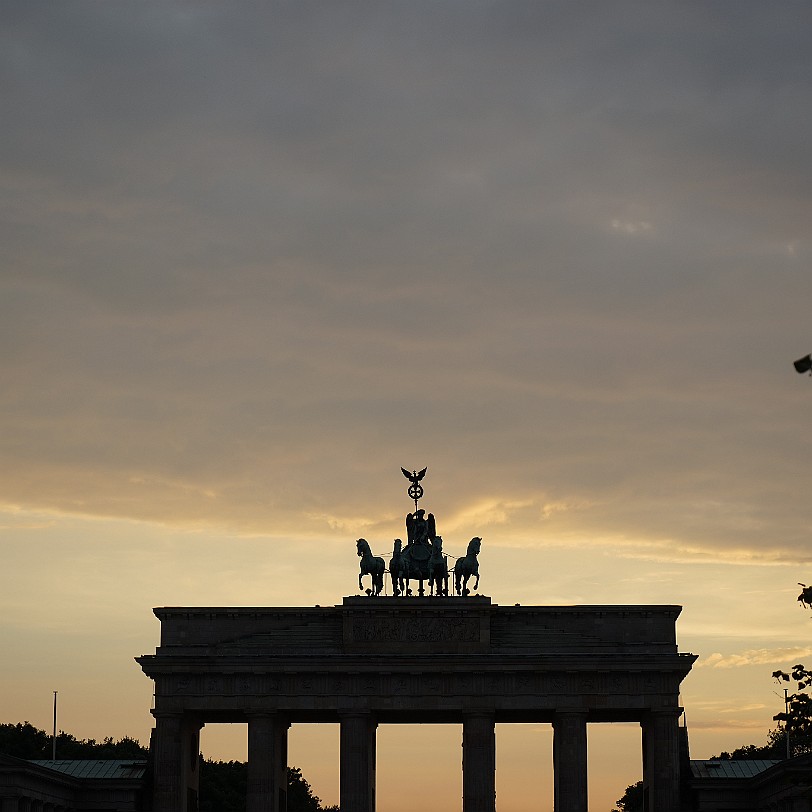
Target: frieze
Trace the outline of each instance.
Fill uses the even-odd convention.
[[[518,693],[533,693],[536,681],[535,675],[524,673],[522,673],[515,676],[515,688]]]
[[[352,640],[356,643],[376,642],[391,643],[439,643],[443,642],[474,643],[480,642],[480,622],[478,618],[443,618],[439,617],[429,618],[414,618],[408,617],[369,618],[357,617],[352,619]]]
[[[270,674],[242,673],[200,675],[192,673],[176,673],[159,680],[158,694],[165,696],[290,696],[315,695],[319,696],[394,695],[528,695],[551,696],[590,695],[653,695],[676,692],[679,686],[679,676],[657,671],[641,671],[629,672],[599,671],[493,670],[489,669],[475,672],[429,671],[423,673],[358,671],[341,674],[315,671]]]
[[[218,676],[208,676],[205,681],[205,690],[207,694],[222,694],[224,691],[224,681],[222,677]]]
[[[334,676],[330,681],[330,689],[332,693],[341,695],[347,692],[349,688],[349,678],[342,676]]]
[[[410,686],[410,681],[408,677],[404,675],[400,675],[393,678],[395,693],[403,694],[409,692]]]
[[[236,679],[236,690],[239,695],[254,695],[257,691],[256,679],[251,675],[239,675]]]
[[[627,692],[628,680],[625,675],[615,674],[611,674],[608,678],[608,692],[612,694],[619,694]]]
[[[582,675],[581,680],[580,691],[587,694],[592,694],[597,693],[600,689],[597,675],[588,673],[589,674]]]

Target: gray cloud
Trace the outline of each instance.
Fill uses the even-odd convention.
[[[6,501],[56,509],[182,522],[217,521],[245,529],[332,534],[329,517],[368,516],[385,526],[399,486],[386,477],[400,465],[431,465],[440,502],[451,516],[481,498],[524,505],[500,526],[505,542],[538,526],[545,540],[601,533],[691,548],[805,557],[806,527],[799,508],[808,490],[807,389],[788,364],[806,351],[809,216],[807,4],[739,3],[734,18],[722,4],[466,3],[240,5],[151,3],[132,5],[6,3],[1,48],[5,130],[0,164],[2,424],[0,489]],[[577,506],[542,520],[548,503]],[[355,483],[347,494],[336,471]]]

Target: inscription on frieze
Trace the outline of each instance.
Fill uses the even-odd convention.
[[[526,674],[519,674],[516,678],[516,688],[519,692],[524,693],[530,692],[532,688],[532,681],[530,676]]]
[[[628,680],[623,676],[615,674],[609,678],[609,692],[616,694],[627,692],[628,688],[627,684]]]
[[[581,691],[587,693],[592,694],[598,691],[598,683],[597,679],[594,675],[588,674],[583,676],[582,680]]]
[[[408,617],[392,618],[353,618],[352,635],[354,642],[424,643],[447,642],[476,643],[480,641],[480,624],[478,618],[424,618],[420,620]]]

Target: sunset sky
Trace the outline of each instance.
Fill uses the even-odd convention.
[[[149,737],[151,684],[133,660],[158,644],[157,605],[332,605],[357,592],[357,537],[388,558],[411,504],[400,468],[427,468],[423,506],[434,513],[448,552],[460,556],[472,535],[482,536],[481,591],[500,604],[680,603],[679,648],[702,657],[682,687],[694,758],[764,740],[784,699],[769,673],[812,658],[812,619],[795,602],[799,582],[812,582],[809,503],[812,486],[812,379],[794,373],[791,361],[811,351],[812,4],[800,1],[408,0],[401,2],[50,2],[7,0],[0,7],[0,368],[1,722],[29,721],[50,730],[52,691],[59,690],[61,728],[81,737]],[[446,812],[460,805],[459,728],[380,728],[378,805],[380,812]],[[551,811],[550,728],[540,725],[497,729],[499,812]],[[639,726],[591,725],[590,810],[604,812],[640,774]],[[325,802],[338,802],[337,728],[293,728],[290,754]],[[208,757],[245,758],[244,727],[206,727],[201,746]],[[421,776],[406,795],[402,775]]]

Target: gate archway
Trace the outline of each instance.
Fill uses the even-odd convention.
[[[462,724],[463,735],[463,812],[494,812],[495,723],[551,722],[554,732],[554,792],[556,812],[587,812],[586,724],[612,721],[639,722],[643,729],[643,772],[650,809],[665,812],[679,811],[678,688],[697,657],[677,652],[675,625],[680,606],[497,606],[487,598],[349,598],[332,608],[155,608],[161,624],[161,641],[156,653],[136,658],[145,673],[155,681],[155,730],[153,736],[154,812],[193,812],[197,789],[198,733],[205,722],[245,722],[248,726],[248,812],[283,812],[286,804],[287,728],[295,722],[338,722],[340,726],[340,805],[343,812],[375,812],[376,730],[378,723],[421,722]]]

